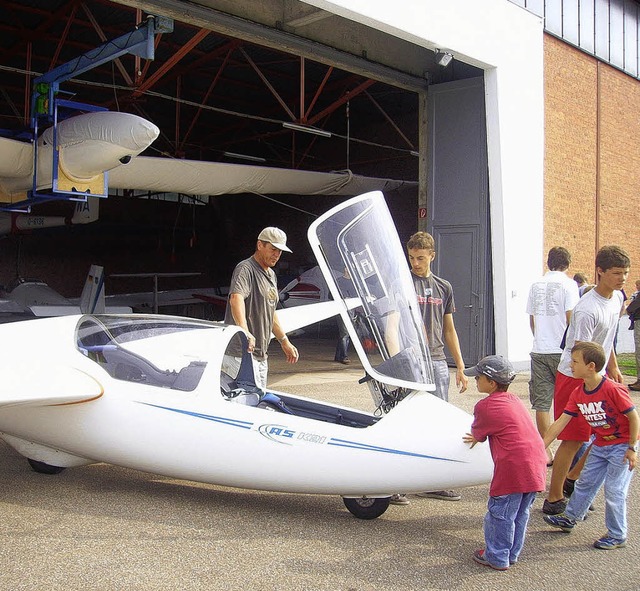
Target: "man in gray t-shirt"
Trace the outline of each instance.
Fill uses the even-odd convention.
[[[278,299],[277,281],[273,268],[278,261],[283,251],[292,252],[286,245],[286,234],[278,228],[268,226],[259,235],[253,256],[238,263],[233,273],[229,291],[229,303],[226,310],[225,323],[238,325],[245,330],[249,342],[248,351],[252,354],[256,384],[263,389],[266,389],[268,367],[267,362],[267,351],[272,332],[280,344],[288,362],[295,363],[298,359],[298,350],[289,340],[279,323],[276,311]]]

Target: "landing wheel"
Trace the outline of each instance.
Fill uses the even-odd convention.
[[[349,498],[343,497],[343,501],[347,509],[357,518],[368,520],[377,518],[385,512],[389,506],[390,501],[390,497],[382,498],[361,497],[359,498]]]
[[[37,473],[53,475],[61,472],[66,468],[62,467],[54,466],[38,461],[28,458],[28,461],[32,469]]]

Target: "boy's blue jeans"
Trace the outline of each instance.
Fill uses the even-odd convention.
[[[605,522],[609,536],[626,541],[627,533],[626,502],[629,486],[633,472],[629,470],[629,464],[623,460],[628,448],[628,442],[606,446],[593,446],[579,478],[576,482],[574,490],[565,511],[566,516],[575,520],[582,520],[586,514],[600,488],[604,482],[605,508]]]
[[[527,525],[529,520],[530,508],[536,497],[535,491],[528,493],[515,493],[506,495],[489,497],[487,513],[484,520],[484,531],[486,547],[484,556],[492,565],[500,567],[508,567],[516,562],[524,545]]]

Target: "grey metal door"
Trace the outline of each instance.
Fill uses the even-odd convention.
[[[433,267],[434,273],[450,281],[453,287],[456,305],[454,318],[464,360],[467,365],[475,364],[479,358],[492,352],[494,347],[493,310],[491,287],[490,227],[488,220],[489,205],[484,94],[484,78],[476,78],[431,86],[428,95],[428,152],[429,156],[427,197],[428,201],[428,231],[434,236],[437,252]]]

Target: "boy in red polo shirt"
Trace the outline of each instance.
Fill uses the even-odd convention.
[[[558,515],[544,515],[546,522],[567,532],[571,531],[578,520],[582,520],[600,488],[605,484],[605,522],[608,533],[593,544],[595,548],[606,550],[625,547],[627,534],[626,501],[630,481],[637,462],[637,442],[640,426],[638,414],[626,388],[599,373],[605,365],[606,357],[603,346],[592,342],[577,342],[571,350],[571,369],[574,377],[584,380],[584,384],[576,388],[572,393],[562,415],[554,422],[545,435],[544,443],[547,447],[574,417],[589,427],[595,435],[594,444],[564,512]]]
[[[475,405],[473,422],[470,433],[463,437],[464,442],[473,445],[488,438],[494,465],[494,474],[491,482],[487,513],[484,520],[484,530],[486,549],[477,549],[472,556],[477,563],[499,570],[506,570],[517,561],[523,546],[531,507],[537,492],[545,490],[547,454],[541,438],[526,407],[517,396],[507,391],[515,376],[512,365],[501,356],[493,355],[483,358],[475,367],[463,370],[467,376],[475,376],[478,391],[489,394]]]

